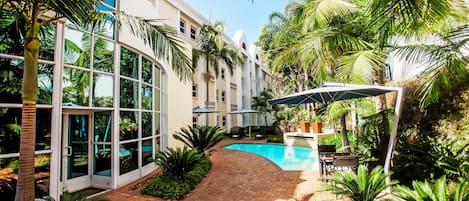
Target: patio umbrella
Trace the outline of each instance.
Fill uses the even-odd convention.
[[[228,112],[226,113],[229,114],[250,114],[259,112],[256,110],[243,109],[244,110],[239,110]],[[249,138],[251,138],[251,115],[248,115],[249,119],[248,117],[249,127],[248,125],[249,131]]]
[[[389,142],[384,168],[386,174],[389,173],[392,152],[395,144],[399,119],[401,111],[401,107],[403,94],[403,87],[391,87],[385,86],[365,85],[349,84],[335,83],[325,83],[323,86],[309,90],[304,91],[278,98],[267,100],[271,104],[292,104],[315,103],[327,104],[334,101],[344,100],[367,97],[381,95],[390,92],[397,92],[397,96],[394,115],[394,122]],[[385,181],[390,182],[390,177]]]
[[[205,108],[201,108],[198,106],[194,108],[193,109],[193,114],[199,115],[202,114],[216,113],[220,112],[216,110],[212,110]],[[208,118],[207,116],[206,124],[208,125]]]

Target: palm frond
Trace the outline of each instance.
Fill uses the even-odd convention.
[[[349,82],[364,84],[368,83],[372,80],[374,75],[384,66],[385,60],[385,56],[372,50],[368,50],[366,51],[362,51],[356,52],[350,55],[340,57],[336,77],[337,78],[344,81]]]
[[[358,9],[351,3],[347,1],[339,0],[314,0],[316,1],[311,1],[305,4],[305,12],[304,21],[307,22],[303,25],[308,29],[314,29],[320,27],[318,26],[323,26],[329,23],[333,17],[338,16],[345,16],[358,11]]]
[[[146,19],[139,17],[130,15],[120,11],[108,12],[97,11],[92,15],[94,16],[93,23],[93,27],[100,27],[105,26],[111,19],[121,29],[125,26],[132,34],[141,39],[152,49],[155,56],[159,59],[163,59],[170,62],[173,70],[179,77],[180,81],[191,81],[192,79],[193,70],[191,60],[188,55],[187,49],[184,47],[184,43],[180,38],[174,28],[164,24],[163,25],[161,20],[150,19]]]

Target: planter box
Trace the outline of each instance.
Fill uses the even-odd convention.
[[[312,122],[312,127],[313,133],[321,133],[322,131],[322,122]]]
[[[310,122],[300,122],[300,124],[301,132],[305,133],[309,133],[310,131]]]

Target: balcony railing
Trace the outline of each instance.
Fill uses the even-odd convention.
[[[230,83],[230,87],[233,88],[237,88],[237,84],[235,83]]]
[[[205,104],[209,107],[215,107],[215,102],[211,101],[207,101],[209,102],[205,101]]]
[[[239,106],[236,104],[230,104],[231,108],[237,108]]]

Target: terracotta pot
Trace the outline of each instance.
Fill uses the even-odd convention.
[[[321,133],[322,131],[322,122],[312,122],[312,127],[313,133]]]
[[[310,131],[310,122],[300,122],[300,124],[301,132],[305,133],[309,133]]]

